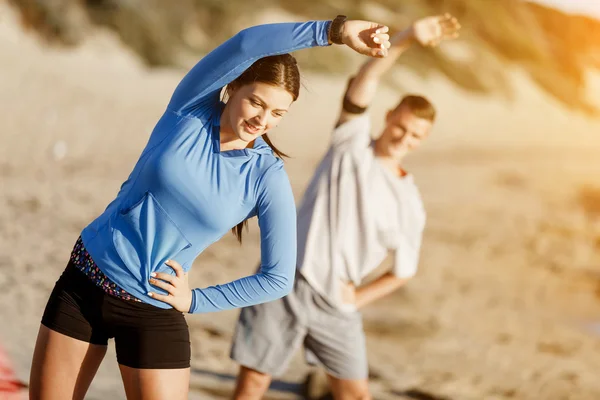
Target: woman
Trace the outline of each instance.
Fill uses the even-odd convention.
[[[54,288],[45,310],[35,349],[31,374],[31,398],[83,398],[105,353],[108,339],[114,337],[119,365],[128,399],[185,399],[188,392],[190,357],[189,332],[182,312],[203,313],[251,305],[280,298],[291,291],[296,261],[296,233],[294,200],[287,176],[266,134],[278,124],[299,94],[299,73],[294,58],[286,53],[309,47],[345,44],[361,54],[384,57],[389,46],[387,27],[364,21],[347,21],[340,15],[335,20],[263,25],[243,30],[202,59],[182,80],[127,181],[122,186],[116,198],[97,219],[84,229],[74,248],[69,264]],[[195,257],[233,227],[240,240],[243,221],[258,216],[261,233],[261,267],[259,273],[224,285],[192,290],[188,287],[187,274]],[[228,99],[226,104],[220,101],[220,92],[225,86]]]

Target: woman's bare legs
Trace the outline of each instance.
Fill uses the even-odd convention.
[[[164,399],[181,400],[188,400],[190,374],[190,368],[176,369],[137,369],[129,367],[123,365],[119,365],[125,389],[126,395],[128,400],[160,400]]]
[[[29,398],[33,400],[54,400],[71,399],[76,400],[83,399],[105,355],[107,346],[92,344],[72,338],[52,330],[41,324],[39,331],[33,357],[30,379]]]

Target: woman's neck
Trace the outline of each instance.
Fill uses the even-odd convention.
[[[220,151],[239,150],[254,146],[253,145],[253,141],[249,143],[242,140],[236,135],[229,122],[227,105],[225,107],[220,118],[220,126],[219,135],[220,147]]]

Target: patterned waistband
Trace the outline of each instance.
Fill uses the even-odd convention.
[[[105,292],[110,295],[125,300],[141,302],[141,301],[124,290],[106,276],[97,266],[90,255],[85,248],[81,237],[79,237],[72,251],[70,259],[77,268],[82,272],[93,282]]]

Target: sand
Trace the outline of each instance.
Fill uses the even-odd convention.
[[[376,399],[600,399],[600,382],[595,375],[600,365],[600,341],[593,331],[600,309],[600,158],[600,122],[567,110],[536,88],[519,69],[509,70],[516,97],[511,103],[498,96],[480,96],[467,93],[439,76],[424,80],[400,67],[393,75],[408,91],[426,93],[438,107],[440,117],[430,140],[407,161],[420,186],[428,214],[420,272],[404,289],[364,310],[373,390]],[[0,7],[0,103],[4,112],[0,124],[0,340],[11,356],[19,378],[27,382],[33,348],[43,307],[81,229],[107,206],[130,171],[183,71],[147,69],[108,32],[99,32],[78,49],[50,49],[20,29],[13,13],[4,3]],[[293,156],[286,165],[298,200],[326,146],[346,78],[305,73],[306,90],[273,137],[278,146]],[[237,310],[211,315],[188,316],[193,342],[193,370],[191,398],[229,398],[237,366],[227,358]],[[196,261],[190,278],[196,288],[250,274],[259,258],[257,226],[253,223],[242,247],[229,235],[205,251]],[[125,398],[112,346],[89,392],[88,399]],[[274,385],[268,398],[298,398],[307,369],[299,352],[288,371]],[[385,110],[396,102],[400,93],[384,87],[372,110],[374,134],[381,128]],[[600,77],[590,72],[590,88],[597,88]]]

